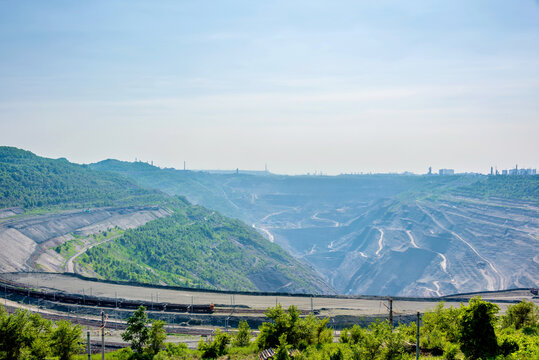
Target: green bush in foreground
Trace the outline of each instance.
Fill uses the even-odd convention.
[[[129,320],[131,335],[139,342],[134,346],[138,352],[128,348],[106,354],[106,360],[159,359],[185,359],[256,360],[261,349],[272,347],[276,353],[275,359],[314,360],[411,360],[415,358],[416,324],[400,325],[392,329],[387,321],[377,321],[364,328],[357,325],[342,331],[338,342],[333,342],[333,331],[328,327],[327,319],[319,319],[313,316],[300,317],[299,311],[293,305],[286,310],[279,306],[267,309],[266,316],[271,321],[260,326],[260,332],[255,342],[250,342],[250,329],[246,322],[242,322],[235,337],[217,330],[213,337],[200,341],[197,350],[189,350],[185,344],[165,343],[164,322],[158,321],[150,322],[143,307],[139,308]],[[423,354],[430,358],[454,360],[459,359],[534,360],[539,359],[539,326],[537,318],[526,315],[537,313],[537,306],[526,302],[510,306],[506,314],[498,319],[496,315],[499,308],[495,305],[474,297],[467,306],[444,308],[443,304],[424,314],[421,329],[421,347]],[[70,359],[80,350],[80,328],[61,321],[56,324],[37,315],[22,311],[8,315],[0,305],[0,359],[50,359],[52,355],[59,360]],[[87,355],[78,355],[78,360],[85,360]],[[99,360],[101,355],[93,355],[92,360]]]
[[[29,359],[36,360],[48,358],[50,355],[56,356],[61,360],[69,360],[79,353],[81,348],[80,344],[82,331],[81,327],[66,321],[58,321],[56,324],[51,321],[44,319],[38,314],[32,314],[26,311],[18,310],[12,314],[8,314],[0,304],[0,359],[12,360],[19,359]]]

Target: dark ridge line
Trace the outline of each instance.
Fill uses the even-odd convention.
[[[435,301],[458,302],[466,302],[471,299],[467,297],[461,297],[470,295],[509,292],[520,290],[530,290],[533,288],[518,288],[489,291],[482,291],[452,294],[438,297],[414,297],[392,296],[370,295],[347,295],[329,294],[325,295],[321,294],[274,292],[239,291],[227,290],[216,290],[205,288],[194,288],[166,285],[143,283],[134,281],[120,280],[111,280],[89,277],[79,274],[71,273],[28,271],[24,272],[12,272],[0,273],[0,278],[5,274],[41,274],[43,275],[52,274],[68,276],[78,278],[82,280],[111,284],[163,289],[168,290],[175,290],[208,293],[233,294],[256,296],[277,296],[300,297],[326,298],[345,299],[384,300],[390,299],[402,301],[421,301],[428,302]],[[517,303],[519,300],[494,299],[493,301],[500,303]]]

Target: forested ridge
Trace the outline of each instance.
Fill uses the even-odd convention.
[[[120,174],[93,169],[85,165],[74,164],[64,159],[46,159],[27,151],[11,147],[0,147],[0,208],[18,207],[42,213],[78,208],[113,206],[118,207],[155,205],[168,209],[172,215],[157,219],[137,228],[128,230],[115,240],[92,248],[79,258],[79,262],[88,273],[95,273],[103,278],[121,280],[134,280],[148,283],[177,285],[219,289],[250,290],[276,290],[304,292],[327,292],[331,290],[313,270],[295,260],[278,246],[269,242],[253,229],[240,221],[225,217],[216,212],[190,203],[182,196],[170,196],[158,190],[147,190]],[[57,252],[61,254],[63,247],[57,246]]]
[[[489,176],[473,183],[467,186],[460,187],[452,191],[456,194],[470,197],[483,198],[488,198],[492,197],[533,201],[539,204],[539,175],[529,175],[525,176]]]
[[[162,201],[164,198],[161,192],[141,188],[123,176],[109,172],[97,171],[87,166],[71,163],[65,159],[50,159],[38,156],[29,151],[15,148],[2,146],[0,150],[0,208],[14,207],[33,208],[51,206],[66,208],[88,207],[93,206],[134,205],[150,204]]]

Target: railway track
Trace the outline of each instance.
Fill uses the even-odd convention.
[[[79,314],[75,316],[69,314],[65,314],[46,312],[39,312],[39,315],[44,318],[52,321],[67,320],[74,324],[80,325],[86,327],[92,327],[97,328],[101,327],[101,320],[87,315],[83,315]],[[208,336],[213,334],[214,330],[210,328],[201,328],[182,326],[170,326],[165,326],[166,333],[170,333],[188,335],[193,335]],[[112,320],[108,319],[106,323],[105,329],[124,330],[126,329],[127,325],[125,321]],[[19,309],[19,307],[9,305],[4,307],[8,313],[13,313]]]
[[[115,299],[75,294],[69,294],[61,292],[47,292],[35,290],[18,283],[5,280],[0,280],[0,291],[3,288],[5,294],[14,294],[30,298],[50,301],[67,304],[72,304],[90,306],[133,310],[141,306],[157,311],[183,313],[212,314],[215,310],[214,304],[183,304],[137,300]]]

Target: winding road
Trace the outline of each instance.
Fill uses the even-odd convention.
[[[415,242],[415,240],[412,235],[410,230],[406,230],[407,235],[409,236],[410,240],[411,243],[414,248],[419,248],[419,247]]]
[[[379,248],[378,249],[375,254],[375,255],[380,256],[380,252],[382,251],[383,247],[383,239],[384,233],[382,229],[378,228],[376,228],[379,232],[380,230],[380,237],[378,243]]]
[[[121,234],[108,238],[97,242],[96,242],[85,245],[84,247],[75,254],[69,258],[66,262],[64,266],[64,271],[70,273],[74,273],[74,260],[78,257],[84,253],[89,249],[93,247],[107,242],[115,239],[119,237]]]
[[[479,253],[470,243],[465,240],[458,234],[453,231],[448,229],[444,226],[429,212],[416,202],[416,204],[420,210],[424,213],[439,227],[444,230],[448,232],[458,239],[466,245],[481,259],[486,263],[487,263],[492,270],[498,277],[499,284],[498,288],[503,289],[504,287],[504,281],[503,277],[497,269],[493,265],[491,262],[481,255]],[[488,274],[484,270],[480,270],[481,274],[486,278],[488,284],[487,288],[490,290],[496,290],[496,279]]]

